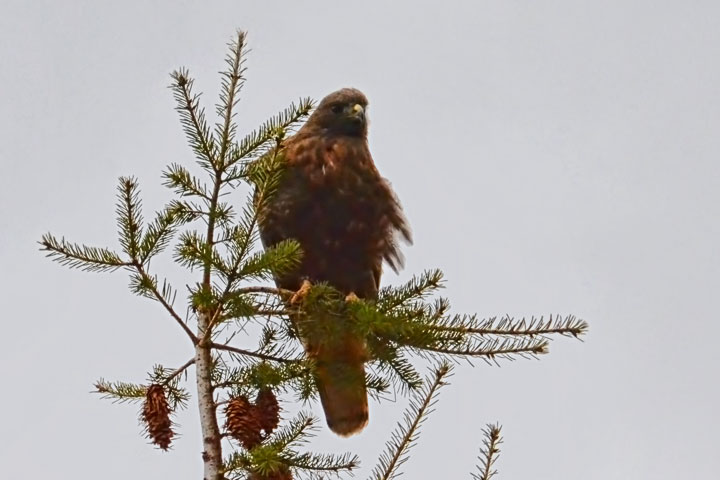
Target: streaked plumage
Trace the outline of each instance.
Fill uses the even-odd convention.
[[[278,189],[260,215],[260,231],[263,244],[268,247],[291,237],[298,241],[304,253],[301,264],[296,270],[276,280],[279,287],[297,291],[306,279],[312,283],[325,282],[347,295],[353,294],[362,299],[377,298],[383,260],[396,270],[402,265],[402,257],[397,244],[398,238],[410,242],[410,231],[398,202],[388,182],[380,176],[369,151],[366,120],[367,100],[360,90],[345,88],[325,97],[303,127],[283,143],[282,150],[287,168]],[[334,344],[305,344],[307,354],[315,359],[317,367],[316,379],[328,425],[338,434],[349,435],[360,431],[369,420],[364,368],[367,357],[363,340],[346,335]]]

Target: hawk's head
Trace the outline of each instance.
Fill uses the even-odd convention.
[[[368,102],[364,94],[355,88],[344,88],[328,95],[322,100],[307,122],[311,127],[322,129],[325,133],[363,137],[367,134],[367,122],[366,113]]]

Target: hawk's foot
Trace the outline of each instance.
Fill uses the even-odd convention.
[[[308,294],[312,288],[312,284],[309,280],[305,279],[302,283],[300,288],[294,293],[290,300],[290,305],[296,305],[302,303],[304,299]]]

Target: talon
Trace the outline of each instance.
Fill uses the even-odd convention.
[[[290,299],[290,305],[296,305],[303,302],[304,299],[308,294],[313,286],[309,280],[306,279],[302,282],[301,286]]]
[[[360,300],[354,292],[350,292],[345,298],[345,301],[348,303],[355,302]]]

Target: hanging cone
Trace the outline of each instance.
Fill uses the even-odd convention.
[[[225,410],[226,420],[225,427],[232,437],[239,441],[248,450],[258,445],[262,441],[261,427],[255,406],[251,404],[246,396],[239,396],[231,399]]]
[[[170,409],[162,385],[153,384],[148,387],[142,413],[143,420],[146,425],[148,435],[153,443],[166,451],[170,445],[172,437],[175,435],[172,429],[172,423],[170,419]]]
[[[269,389],[265,388],[259,391],[255,404],[255,408],[257,409],[257,414],[260,425],[267,435],[271,434],[277,427],[280,419],[279,414],[280,409],[276,395]]]

